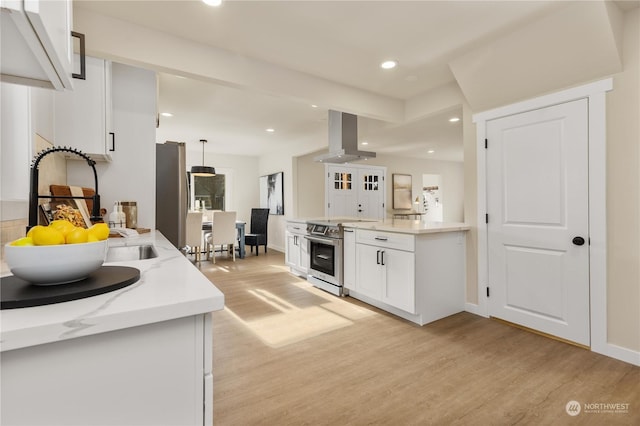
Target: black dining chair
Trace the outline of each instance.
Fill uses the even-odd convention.
[[[253,254],[253,248],[256,247],[256,256],[259,252],[259,246],[263,244],[265,254],[267,251],[267,227],[269,216],[269,208],[252,208],[251,215],[250,232],[245,234],[245,245],[251,246],[251,251]]]

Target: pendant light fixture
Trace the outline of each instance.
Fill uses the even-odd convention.
[[[195,176],[208,177],[215,176],[216,172],[214,167],[206,166],[204,164],[204,145],[208,141],[202,138],[200,141],[202,144],[202,166],[191,166],[191,174]]]

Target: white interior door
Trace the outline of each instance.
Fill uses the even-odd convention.
[[[379,169],[361,169],[358,174],[358,202],[357,217],[364,219],[384,219],[384,173]]]
[[[487,174],[489,309],[489,315],[585,345],[590,345],[589,306],[588,164],[588,102],[583,99],[493,120],[487,121]]]
[[[357,191],[357,170],[343,166],[329,166],[327,169],[327,177],[326,186],[328,194],[326,214],[329,217],[357,217],[357,202],[358,198]]]

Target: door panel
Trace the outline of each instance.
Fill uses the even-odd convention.
[[[379,256],[380,248],[378,247],[361,244],[356,244],[356,291],[377,300],[381,300],[384,269],[379,263],[380,255]]]
[[[347,165],[329,165],[327,169],[327,179],[326,183],[328,202],[326,213],[328,217],[340,217],[376,219],[382,220],[385,216],[384,204],[385,200],[384,170],[379,168],[360,168]]]
[[[560,251],[546,250],[509,246],[505,245],[506,259],[506,304],[508,308],[561,320],[563,316],[564,291],[566,287],[563,280],[558,281],[556,277],[563,277],[564,253]]]
[[[357,171],[345,167],[335,166],[328,167],[327,185],[328,189],[328,216],[333,217],[357,217]]]
[[[493,120],[487,122],[488,148],[487,152],[489,275],[491,291],[489,302],[489,315],[589,346],[589,245],[577,246],[572,243],[573,237],[580,236],[588,241],[588,142],[587,99],[575,101]]]
[[[358,218],[380,219],[384,219],[384,190],[383,172],[373,169],[359,170],[358,177],[358,182],[360,186],[358,193]]]

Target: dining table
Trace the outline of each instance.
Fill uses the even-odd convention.
[[[245,230],[246,222],[244,221],[236,220],[235,225],[238,232],[238,252],[239,258],[245,258]],[[205,232],[212,230],[212,221],[203,221],[202,226],[202,230]]]

